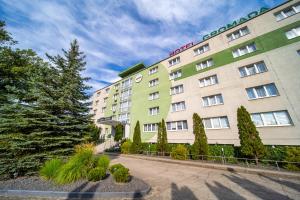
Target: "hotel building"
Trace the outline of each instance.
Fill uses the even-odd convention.
[[[132,139],[135,123],[139,120],[141,127],[141,135],[143,142],[156,142],[157,124],[163,117],[166,122],[168,143],[194,143],[192,115],[197,112],[202,118],[209,144],[228,144],[239,145],[239,138],[237,126],[237,108],[243,105],[248,110],[264,144],[269,145],[300,145],[300,0],[293,0],[284,3],[272,9],[262,8],[247,14],[241,19],[231,22],[203,37],[201,42],[188,44],[172,52],[169,57],[150,66],[140,63],[120,73],[121,80],[94,92],[92,109],[95,123],[102,128],[101,136],[106,137],[114,134],[114,128],[116,124],[121,123],[125,124],[125,136]]]

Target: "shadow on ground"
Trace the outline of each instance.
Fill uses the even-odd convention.
[[[171,199],[174,200],[181,200],[185,199],[192,200],[196,200],[198,199],[194,194],[188,187],[184,186],[180,188],[178,188],[178,186],[174,183],[172,183],[171,186]]]
[[[72,191],[70,192],[67,198],[67,200],[78,199],[84,199],[86,200],[93,199],[94,195],[95,191],[96,193],[97,187],[98,187],[100,183],[95,184],[86,189],[85,189],[88,183],[89,182],[85,182],[83,183]],[[78,192],[87,192],[84,194],[78,194]]]
[[[295,190],[299,192],[300,192],[300,184],[299,184],[289,181],[278,178],[275,178],[263,175],[259,175],[262,177],[277,183],[285,186]]]
[[[243,197],[229,188],[218,182],[214,181],[215,186],[212,185],[206,182],[205,184],[216,197],[220,200],[245,200],[247,199]]]
[[[265,186],[249,180],[244,178],[243,178],[233,175],[227,176],[229,175],[223,175],[227,178],[249,192],[261,199],[268,200],[289,200],[290,198],[272,189],[268,188]]]

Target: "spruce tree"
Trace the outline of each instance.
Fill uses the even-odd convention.
[[[205,132],[204,126],[203,125],[202,120],[198,114],[194,112],[193,117],[193,132],[195,136],[195,138],[193,146],[193,151],[194,159],[199,159],[198,155],[208,155],[208,147],[207,138]]]
[[[238,124],[237,124],[239,132],[239,136],[241,148],[241,152],[243,155],[255,158],[256,162],[257,165],[258,163],[258,159],[264,155],[265,153],[265,149],[255,125],[251,119],[250,114],[249,114],[244,106],[241,106],[237,111],[237,118]]]
[[[137,121],[134,131],[133,140],[130,150],[131,153],[139,153],[141,149],[141,138],[140,125],[139,121]]]
[[[168,152],[168,145],[167,134],[166,127],[164,119],[162,119],[161,126],[161,132],[162,130],[161,137],[161,151],[163,154],[163,156],[165,152]]]
[[[15,49],[9,46],[15,44],[4,29],[4,23],[0,24],[0,96],[0,175],[19,175],[28,174],[36,172],[45,159],[60,155],[68,155],[73,152],[74,146],[87,138],[88,127],[91,122],[88,113],[87,101],[88,97],[83,91],[87,88],[84,83],[85,79],[80,77],[80,73],[84,68],[85,64],[83,54],[79,52],[77,42],[72,42],[70,51],[64,51],[65,57],[58,56],[52,57],[53,61],[60,60],[53,65],[51,67],[40,58],[31,50],[25,50]]]

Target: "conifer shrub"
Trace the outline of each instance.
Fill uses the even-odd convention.
[[[109,170],[112,175],[115,171],[116,171],[121,168],[125,168],[122,164],[118,163],[119,164],[115,164],[111,166],[110,166]]]
[[[90,181],[99,181],[105,178],[106,174],[106,170],[102,167],[97,167],[92,169],[88,172],[87,177],[87,179]]]
[[[39,173],[42,178],[48,180],[54,179],[58,173],[61,168],[63,164],[63,161],[60,159],[55,158],[47,161],[46,161],[40,170]]]
[[[98,159],[98,167],[100,167],[104,169],[105,169],[105,171],[108,169],[110,161],[109,157],[106,155],[101,155]]]
[[[129,169],[124,167],[122,167],[118,168],[113,174],[113,177],[116,182],[124,183],[129,181],[130,174],[129,173]]]
[[[130,147],[130,153],[131,153],[135,154],[140,153],[141,149],[142,149],[141,136],[140,125],[139,121],[137,121],[134,131],[133,137],[133,141]]]
[[[130,149],[132,144],[133,143],[129,140],[125,141],[121,146],[121,153],[125,154],[129,154],[130,153]]]
[[[288,163],[285,167],[286,169],[294,171],[300,171],[300,166],[299,161],[300,163],[300,147],[287,147],[286,156],[285,161],[290,162],[298,162],[296,163]]]
[[[185,160],[187,159],[188,151],[186,147],[184,145],[180,144],[178,145],[174,148],[172,149],[171,156],[174,159],[181,160]]]

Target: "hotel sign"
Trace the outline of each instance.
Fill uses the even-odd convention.
[[[171,52],[170,52],[169,56],[171,57],[179,53],[188,48],[193,46],[193,42],[189,42],[191,43],[186,44],[175,50]]]
[[[238,25],[255,17],[259,15],[260,15],[270,9],[263,6],[260,10],[251,12],[246,16],[241,18],[238,20],[236,20],[231,23],[221,27],[217,30],[213,31],[209,34],[203,36],[203,40],[206,40],[210,38],[227,30]]]

